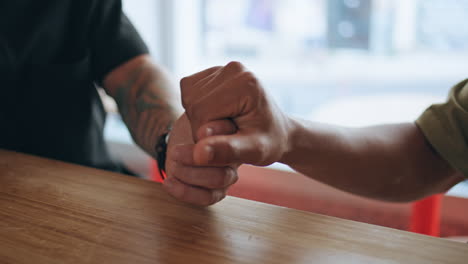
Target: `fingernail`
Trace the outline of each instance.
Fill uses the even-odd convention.
[[[214,151],[212,147],[210,146],[205,146],[204,149],[207,156],[207,161],[209,162],[213,160],[214,158]]]
[[[207,128],[206,129],[206,136],[211,136],[215,133],[214,132],[213,128],[209,127]]]

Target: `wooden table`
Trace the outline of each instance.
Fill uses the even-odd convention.
[[[468,245],[351,221],[344,220],[233,198],[229,198],[211,208],[198,208],[180,203],[166,194],[159,184],[112,173],[0,150],[0,263],[173,263],[378,263],[468,263]]]

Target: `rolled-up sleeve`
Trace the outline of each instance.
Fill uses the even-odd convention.
[[[468,79],[453,87],[446,103],[432,105],[417,119],[416,123],[434,149],[453,167],[459,170],[468,178]]]

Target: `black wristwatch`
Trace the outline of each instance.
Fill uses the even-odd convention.
[[[162,178],[165,179],[166,177],[166,173],[165,166],[167,150],[167,146],[169,138],[169,132],[164,134],[159,138],[155,148],[156,154],[156,159],[158,167],[159,172]]]

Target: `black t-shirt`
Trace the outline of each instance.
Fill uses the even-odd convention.
[[[120,166],[112,160],[106,148],[103,136],[105,113],[96,89],[96,83],[100,83],[107,73],[134,57],[148,52],[147,47],[122,11],[121,0],[0,0],[0,148],[12,150],[109,170],[120,171]]]

